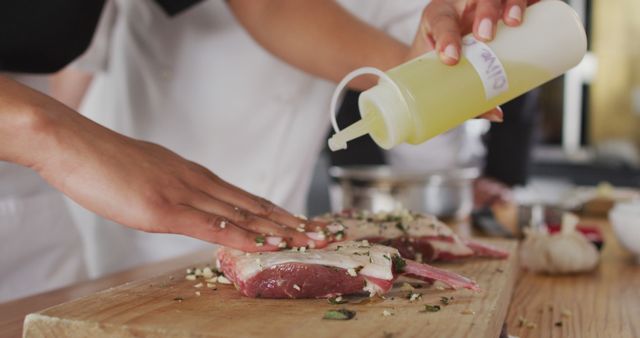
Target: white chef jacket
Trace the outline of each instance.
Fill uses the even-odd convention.
[[[30,169],[14,164],[0,161],[0,302],[1,302],[60,287],[70,283],[79,281],[87,277],[86,267],[84,261],[80,235],[70,215],[61,193],[53,189],[35,172]],[[40,90],[46,92],[46,79],[41,76],[11,76],[16,79]]]
[[[322,146],[329,126],[328,107],[334,84],[313,77],[284,63],[261,48],[237,22],[223,1],[205,1],[172,18],[167,17],[151,0],[117,1],[117,14],[110,27],[100,29],[98,38],[106,41],[105,53],[87,52],[91,57],[78,63],[84,67],[93,64],[100,66],[82,107],[82,112],[99,123],[130,136],[158,143],[189,159],[204,165],[224,179],[252,193],[265,197],[295,213],[303,212],[314,164]],[[149,234],[130,230],[95,216],[95,220],[85,233],[92,276],[140,263],[161,259],[208,246],[201,241],[174,235]],[[425,1],[346,1],[340,1],[361,18],[409,42],[414,36]]]

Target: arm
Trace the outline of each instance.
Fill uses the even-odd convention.
[[[335,2],[323,0],[316,1],[278,0],[268,1],[232,0],[228,3],[238,20],[260,45],[288,63],[309,73],[338,83],[348,72],[366,65],[373,66],[386,70],[404,61],[408,55],[409,47],[394,39],[383,32],[361,21],[352,15]],[[373,79],[363,77],[352,82],[354,89],[363,90],[374,84]]]
[[[297,218],[267,201],[252,195],[224,181],[200,165],[189,161],[158,145],[133,139],[114,132],[91,121],[64,105],[36,91],[0,76],[0,160],[13,162],[32,168],[52,185],[83,206],[102,216],[124,225],[147,232],[176,233],[248,251],[277,250],[279,243],[295,246],[305,246],[312,242],[319,247],[328,242],[315,233],[322,224]],[[310,236],[295,229],[303,223]]]
[[[35,167],[35,162],[34,158],[43,156],[41,145],[46,144],[46,140],[39,131],[45,129],[43,121],[40,117],[37,107],[40,103],[37,95],[28,95],[36,92],[34,91],[22,92],[20,86],[12,80],[0,76],[0,145],[0,160],[12,162],[29,167]],[[21,96],[25,96],[25,94],[32,100],[30,104],[14,99]]]
[[[519,25],[522,19],[522,13],[526,5],[526,0],[480,0],[472,1],[450,0],[434,0],[425,8],[412,46],[406,46],[383,32],[359,20],[333,1],[327,0],[308,1],[288,0],[228,0],[229,6],[239,21],[258,43],[275,55],[292,65],[312,74],[337,82],[351,70],[364,66],[372,66],[386,70],[435,48],[445,63],[453,65],[459,61],[461,36],[473,30],[475,36],[485,41],[493,38],[497,21],[502,18],[509,25]],[[364,90],[375,83],[373,78],[363,77],[352,81],[351,89]]]

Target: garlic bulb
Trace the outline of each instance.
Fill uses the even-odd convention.
[[[595,246],[585,238],[582,234],[575,230],[578,220],[577,216],[570,213],[564,213],[562,221],[562,229],[560,233],[556,234],[549,234],[545,228],[541,229],[535,229],[526,231],[526,238],[521,247],[521,264],[526,268],[535,272],[542,272],[552,274],[575,273],[593,270],[597,266],[599,259],[599,254]]]

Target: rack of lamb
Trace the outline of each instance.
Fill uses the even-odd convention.
[[[373,213],[366,211],[347,210],[337,213],[324,215],[316,218],[317,220],[329,223],[336,240],[364,240],[397,248],[403,258],[413,259],[420,262],[447,261],[471,257],[506,258],[508,253],[493,246],[469,239],[463,239],[453,232],[447,225],[430,215],[414,213],[404,210],[391,213],[382,212],[378,213]]]
[[[371,296],[385,293],[391,289],[394,281],[399,275],[403,275],[429,282],[439,281],[453,288],[465,288],[479,291],[478,285],[473,281],[457,274],[403,258],[397,249],[377,244],[371,244],[366,240],[333,243],[322,249],[308,249],[304,248],[273,252],[248,253],[228,248],[220,248],[217,253],[217,266],[244,296],[260,298],[327,298],[368,292]]]

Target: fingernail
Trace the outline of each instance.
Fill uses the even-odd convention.
[[[306,235],[311,239],[315,241],[322,241],[326,240],[326,235],[321,231],[317,232],[307,232]]]
[[[458,60],[459,58],[459,54],[456,48],[453,44],[449,44],[444,50],[443,52],[444,56],[450,59],[454,60]]]
[[[509,11],[508,13],[508,17],[519,22],[522,20],[522,11],[520,7],[518,6],[512,6]]]
[[[486,18],[482,19],[478,27],[478,34],[482,39],[487,40],[491,40],[492,38],[493,31],[492,24],[491,20],[489,18]]]
[[[267,237],[266,238],[266,243],[273,246],[278,246],[283,242],[283,238],[282,237],[274,236],[269,236]]]

